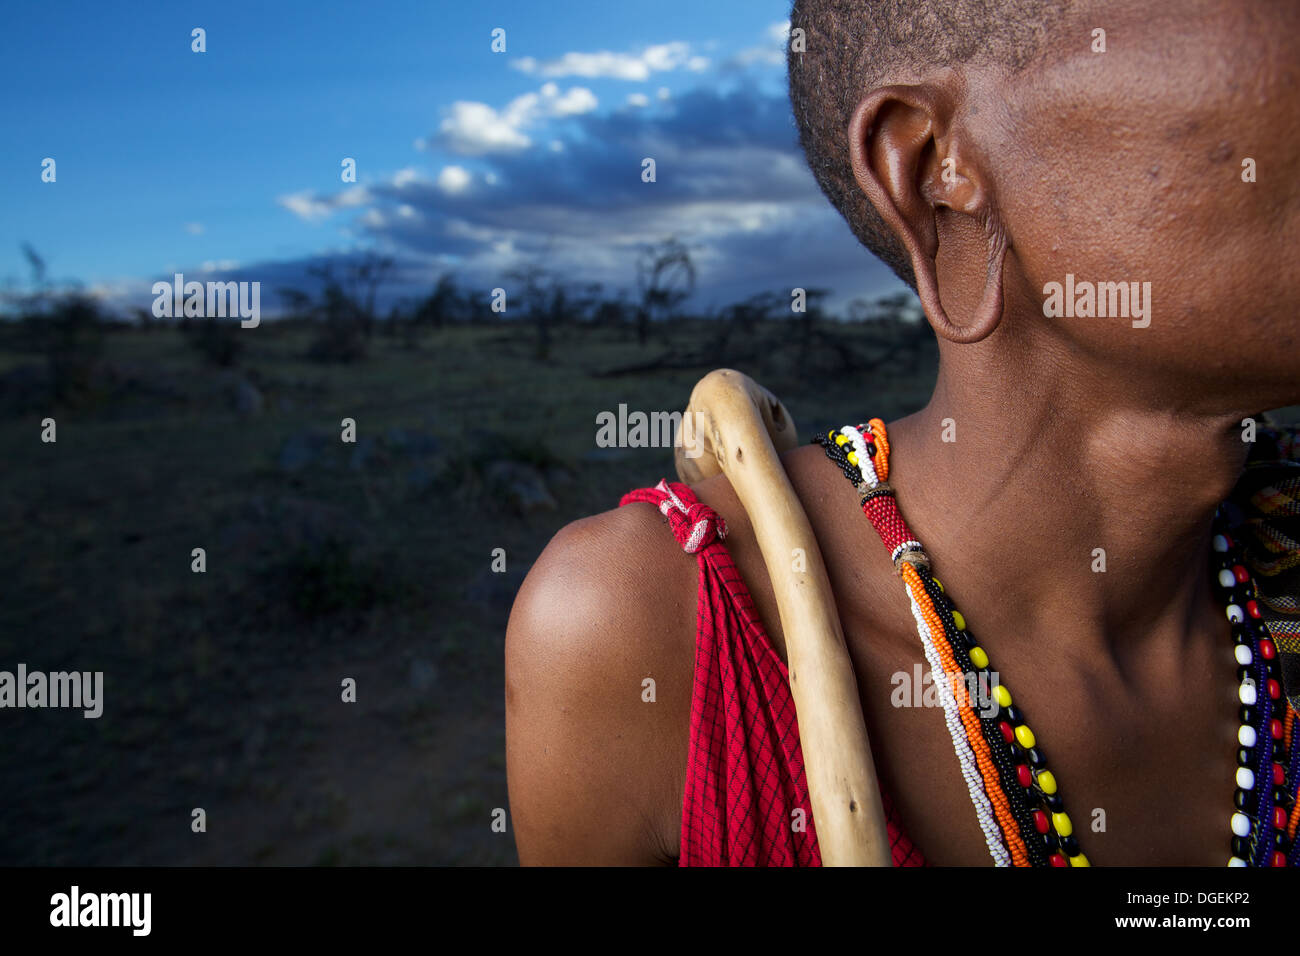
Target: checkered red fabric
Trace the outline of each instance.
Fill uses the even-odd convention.
[[[726,534],[725,522],[681,484],[662,481],[654,488],[636,489],[623,497],[620,506],[639,501],[654,505],[665,515],[678,542],[698,560],[699,572],[696,652],[686,786],[682,812],[680,866],[816,866],[821,864],[811,812],[795,712],[786,669],[764,629],[747,588],[722,541]],[[888,795],[882,792],[894,866],[924,866],[922,854],[904,833]]]

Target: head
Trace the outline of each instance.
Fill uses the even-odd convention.
[[[1243,5],[1229,0],[1192,0],[1174,5],[1098,0],[796,0],[791,17],[790,93],[803,145],[817,181],[861,241],[916,290],[941,344],[941,366],[1065,366],[1153,401],[1208,413],[1252,412],[1300,401],[1300,268],[1295,267],[1300,231],[1300,7],[1290,0]]]

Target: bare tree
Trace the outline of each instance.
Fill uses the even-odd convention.
[[[333,263],[327,262],[309,267],[308,273],[323,283],[317,310],[321,321],[318,331],[308,350],[308,356],[316,360],[352,362],[365,356],[368,333],[361,308],[355,296],[355,284],[350,291],[336,275]]]
[[[824,316],[822,304],[831,290],[810,288],[805,290],[804,309],[802,313],[795,313],[799,320],[800,334],[800,343],[796,366],[801,372],[805,369],[816,323]]]
[[[601,316],[601,311],[606,303],[603,286],[600,282],[587,282],[575,286],[568,295],[568,308],[565,318],[571,317],[584,322],[597,323]]]
[[[687,247],[673,236],[657,244],[644,246],[637,260],[637,281],[641,299],[637,315],[637,332],[639,342],[644,345],[648,338],[649,324],[654,315],[671,315],[695,290],[696,270]]]
[[[293,318],[306,318],[310,313],[312,307],[310,294],[298,288],[286,286],[277,287],[276,292],[287,311]]]
[[[4,301],[14,303],[20,314],[29,316],[45,313],[50,305],[52,283],[48,278],[47,262],[29,242],[21,242],[20,248],[29,268],[31,279],[29,288],[24,292],[16,283],[14,292],[5,292]]]
[[[770,318],[783,306],[784,295],[777,292],[760,292],[742,301],[725,307],[717,320],[717,329],[709,348],[710,355],[715,356],[717,361],[723,361],[729,350],[735,333],[740,332],[752,345],[754,333],[759,323]]]
[[[47,265],[45,260],[30,243],[24,242],[21,245],[22,252],[28,263],[32,273],[34,287],[38,290],[43,290],[47,285]]]
[[[396,262],[392,256],[381,255],[372,250],[367,250],[362,256],[351,263],[346,273],[348,290],[348,296],[356,305],[364,333],[368,337],[372,334],[376,313],[376,303],[379,291],[393,270]]]
[[[527,263],[507,272],[506,277],[517,282],[522,286],[526,312],[532,321],[537,333],[535,354],[538,359],[548,358],[551,341],[551,327],[562,318],[564,309],[564,292],[557,277],[547,269],[535,263]]]
[[[454,278],[451,273],[444,273],[438,280],[431,294],[423,300],[417,308],[413,320],[414,324],[426,325],[438,329],[450,321],[460,298]]]

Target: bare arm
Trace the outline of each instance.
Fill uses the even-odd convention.
[[[570,524],[553,539],[528,575],[515,601],[506,636],[506,706],[507,762],[512,820],[522,864],[649,864],[669,862],[676,853],[687,744],[694,641],[696,570],[694,558],[683,554],[655,509],[635,505]],[[648,701],[646,679],[654,680],[654,701]]]

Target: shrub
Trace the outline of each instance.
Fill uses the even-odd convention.
[[[79,401],[92,391],[96,372],[103,350],[103,332],[102,317],[97,302],[87,297],[75,294],[54,302],[49,310],[26,318],[25,323],[33,332],[49,364],[51,383],[55,400],[65,404]]]
[[[393,600],[398,591],[379,563],[358,556],[347,541],[332,537],[316,547],[300,547],[291,557],[286,565],[289,600],[296,611],[307,617],[317,617],[347,610],[364,611]]]
[[[187,341],[207,363],[220,367],[233,367],[246,344],[239,334],[239,327],[235,322],[212,319],[187,320],[182,327]]]

